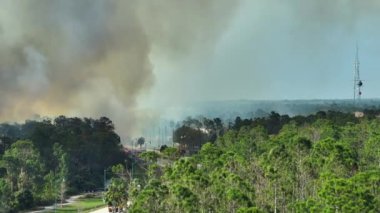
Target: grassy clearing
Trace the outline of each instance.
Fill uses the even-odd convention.
[[[58,213],[79,212],[88,212],[91,210],[92,210],[105,206],[105,205],[103,202],[102,198],[96,197],[94,198],[84,198],[78,199],[75,203],[68,205],[63,206],[62,208],[60,207],[57,208],[56,211]],[[53,211],[55,210],[51,211],[49,212],[55,212]]]

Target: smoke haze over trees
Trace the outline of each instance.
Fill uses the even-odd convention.
[[[138,96],[149,91],[155,83],[154,65],[150,57],[153,50],[159,50],[171,55],[183,55],[196,45],[201,45],[205,49],[213,46],[213,41],[225,24],[230,12],[234,10],[235,4],[229,1],[209,1],[205,4],[200,1],[185,2],[169,1],[109,1],[47,1],[31,2],[2,0],[0,28],[1,49],[0,54],[0,88],[2,100],[0,104],[0,121],[18,121],[32,117],[36,114],[43,116],[56,116],[62,114],[88,116],[112,116],[122,128],[130,132],[139,127],[137,122],[153,116],[152,112],[139,110],[137,106]],[[192,12],[196,10],[196,17]]]
[[[323,210],[329,212],[380,212],[380,153],[379,149],[380,133],[379,59],[380,51],[380,1],[376,0],[181,0],[40,0],[36,1],[0,0],[0,212],[16,212],[53,203],[57,198],[99,189],[106,190],[104,199],[118,205],[131,205],[131,212],[307,212]],[[360,87],[363,100],[352,101],[353,83]],[[356,71],[360,68],[361,80],[353,82],[353,65],[357,49]]]
[[[0,17],[0,92],[2,99],[0,103],[0,121],[19,121],[36,116],[56,116],[62,114],[77,116],[108,116],[118,124],[120,136],[139,133],[143,126],[165,113],[165,109],[179,103],[209,100],[253,99],[351,98],[352,64],[355,42],[359,41],[363,78],[368,79],[363,97],[377,98],[377,84],[370,81],[379,77],[376,71],[380,68],[376,58],[380,44],[377,38],[379,34],[376,25],[380,18],[376,12],[380,6],[376,0],[356,1],[352,0],[330,2],[289,0],[279,3],[275,0],[263,1],[254,0],[222,1],[213,0],[184,2],[172,1],[86,1],[43,1],[33,2],[2,0]]]

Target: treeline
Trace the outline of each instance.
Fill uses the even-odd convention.
[[[238,116],[246,118],[254,117],[255,118],[264,117],[272,111],[282,114],[287,114],[292,116],[297,115],[307,115],[314,114],[319,111],[338,111],[343,112],[362,111],[366,109],[378,109],[380,106],[380,99],[363,99],[359,102],[353,102],[351,98],[345,100],[265,100],[261,101],[257,100],[242,100],[220,101],[216,101],[200,102],[196,104],[192,104],[181,107],[178,108],[184,112],[185,112],[185,107],[187,115],[202,115],[209,118],[218,117],[224,120],[224,121],[234,119]]]
[[[236,118],[235,122],[225,125],[217,135],[216,125],[212,125],[208,130],[202,120],[186,122],[175,132],[178,143],[197,143],[203,146],[195,155],[179,158],[167,167],[159,161],[166,155],[150,153],[142,155],[149,164],[147,181],[133,180],[124,191],[126,200],[131,202],[130,212],[298,212],[380,212],[380,122],[378,110],[366,111],[364,118],[356,118],[353,113],[346,113],[330,111],[317,113],[309,116],[299,116],[291,117],[273,112],[265,118],[249,119]],[[203,134],[201,142],[192,141],[185,138],[196,138],[185,134],[193,134],[198,131],[195,135]],[[217,136],[213,142],[206,143],[205,139],[210,139],[214,132]],[[193,130],[181,131],[189,128]]]
[[[103,187],[103,171],[112,165],[120,163],[125,163],[126,157],[121,144],[119,136],[115,133],[113,122],[104,116],[98,119],[84,118],[69,118],[61,116],[53,120],[35,121],[28,121],[24,124],[0,124],[0,212],[16,212],[23,209],[27,209],[37,205],[48,204],[63,199],[67,195],[88,191],[94,191]]]

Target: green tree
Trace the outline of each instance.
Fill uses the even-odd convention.
[[[348,144],[341,141],[337,141],[331,138],[327,138],[327,139],[319,141],[316,143],[314,143],[313,149],[311,154],[315,165],[317,170],[321,173],[325,172],[328,173],[334,173],[340,176],[346,176],[357,168],[357,154]]]
[[[203,143],[204,144],[208,138],[206,133],[199,129],[197,129],[187,126],[183,125],[183,126],[175,130],[173,134],[173,141],[179,144],[180,144],[182,150],[186,151],[190,153],[194,153],[200,149]]]
[[[16,199],[18,207],[21,210],[28,209],[34,206],[34,199],[33,195],[31,191],[27,189],[19,191],[16,194]]]
[[[339,212],[375,212],[374,198],[368,189],[360,187],[354,182],[350,179],[336,178],[329,177],[324,183],[319,193],[319,197],[321,198],[321,202],[325,210]]]
[[[145,143],[145,138],[144,137],[140,137],[139,139],[138,137],[137,144],[138,145],[140,146],[140,150]]]
[[[42,198],[45,202],[50,203],[54,202],[54,201],[58,196],[58,189],[57,180],[56,176],[53,171],[50,171],[46,176],[45,174],[44,181],[45,182],[44,186]]]
[[[361,160],[363,165],[365,168],[366,169],[380,169],[380,145],[379,147],[380,141],[380,132],[379,135],[375,134],[377,135],[371,137],[366,141],[364,142],[364,146],[362,150],[362,156]]]
[[[127,189],[127,185],[126,181],[120,178],[112,178],[111,181],[110,185],[108,187],[107,191],[105,195],[106,202],[110,202],[115,206],[125,206],[128,199]]]
[[[7,212],[11,211],[12,208],[17,208],[17,206],[15,206],[15,200],[14,193],[12,193],[11,188],[9,183],[6,179],[2,178],[0,178],[0,212]]]
[[[11,145],[10,149],[6,150],[2,158],[1,163],[2,167],[6,169],[6,175],[5,177],[10,186],[11,193],[16,195],[15,199],[16,208],[22,209],[29,208],[34,205],[34,201],[37,197],[39,200],[40,190],[39,185],[42,183],[43,165],[38,151],[34,147],[32,141],[26,141],[20,140]],[[27,203],[25,199],[29,199]]]

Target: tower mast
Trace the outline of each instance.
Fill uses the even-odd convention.
[[[356,104],[356,101],[361,99],[362,91],[361,93],[361,88],[363,85],[363,83],[360,78],[360,70],[359,53],[359,49],[357,43],[356,46],[356,55],[354,65],[354,101]]]

